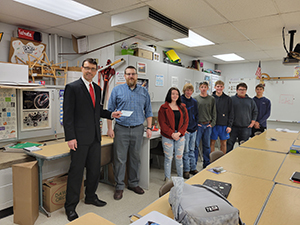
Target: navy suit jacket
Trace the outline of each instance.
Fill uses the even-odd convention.
[[[63,114],[63,123],[65,135],[65,140],[69,141],[76,138],[78,145],[87,145],[92,144],[96,136],[99,142],[101,141],[100,124],[100,117],[111,119],[111,112],[104,110],[102,105],[100,105],[101,94],[101,90],[99,86],[93,82],[93,85],[96,97],[95,108],[94,107],[89,92],[86,87],[82,79],[81,78],[71,83],[66,85],[64,93]]]

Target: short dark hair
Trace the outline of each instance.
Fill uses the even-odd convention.
[[[202,81],[204,82],[200,82],[199,87],[202,85],[207,85],[205,86],[209,87],[209,85],[207,81]]]
[[[124,71],[124,74],[126,74],[126,70],[129,69],[134,69],[137,73],[137,69],[133,66],[130,65],[126,67]]]
[[[96,59],[90,58],[85,58],[87,59],[83,60],[82,65],[82,67],[84,67],[84,63],[87,62],[91,63],[92,64],[96,65],[96,69],[97,67],[97,63]]]
[[[264,91],[264,85],[263,84],[260,84],[256,85],[255,89],[260,88],[262,88]]]
[[[247,87],[248,88],[246,83],[239,83],[236,88],[237,91],[239,88],[239,87],[243,87],[246,88],[247,91]]]

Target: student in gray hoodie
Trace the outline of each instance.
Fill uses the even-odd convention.
[[[253,99],[246,94],[247,90],[247,84],[245,83],[238,84],[236,89],[237,93],[236,95],[231,97],[233,106],[234,114],[234,119],[230,137],[227,142],[227,152],[230,152],[233,148],[237,137],[238,139],[239,145],[241,141],[247,141],[251,135],[252,129],[255,123],[258,113],[257,107]]]

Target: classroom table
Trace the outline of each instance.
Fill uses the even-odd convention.
[[[278,225],[287,224],[292,225],[300,223],[300,215],[299,211],[300,207],[300,203],[299,199],[300,193],[300,189],[280,184],[276,184],[264,209],[258,221],[257,225],[261,225],[280,224]]]
[[[90,225],[115,225],[115,224],[94,213],[88,213],[84,215],[71,222],[70,222],[66,225],[85,225],[83,224]]]
[[[262,134],[258,135],[260,136],[262,135],[269,139],[270,138],[272,137],[278,139],[292,139],[294,140],[298,138],[299,134],[300,133],[293,133],[280,131],[276,131],[276,129],[269,129],[265,130]]]
[[[232,189],[228,197],[228,199],[234,206],[240,210],[240,216],[244,223],[248,224],[252,224],[255,222],[258,215],[267,198],[268,195],[271,190],[273,185],[272,181],[243,175],[230,172],[226,172],[218,175],[213,173],[206,170],[203,170],[185,182],[191,184],[202,184],[207,179],[211,179],[231,183],[232,185]],[[143,216],[155,210],[173,219],[174,217],[172,210],[168,202],[169,192],[163,196],[149,205],[137,213]]]
[[[35,157],[38,162],[39,192],[39,209],[49,217],[51,214],[45,210],[43,206],[42,185],[43,180],[42,175],[42,170],[43,164],[45,160],[53,160],[61,158],[70,155],[70,150],[67,144],[67,142],[62,142],[64,143],[53,144],[51,145],[41,146],[42,150],[30,152],[26,152],[27,154],[32,156]],[[105,146],[112,145],[113,141],[113,139],[107,136],[102,136],[101,146]]]
[[[267,151],[263,151],[258,149],[254,149],[238,147],[232,151],[223,156],[216,161],[210,164],[207,168],[213,168],[211,167],[221,166],[227,171],[244,175],[265,179],[272,181],[280,167],[285,158],[286,154],[282,154],[274,152]]]
[[[259,149],[276,152],[283,153],[288,153],[289,151],[290,146],[293,144],[294,140],[295,139],[281,138],[275,138],[278,140],[274,141],[270,140],[268,137],[262,134],[260,135],[255,136],[241,145],[241,147],[245,147]]]
[[[293,182],[289,179],[295,171],[296,171],[300,172],[300,154],[293,154],[291,153],[287,155],[279,171],[274,180],[276,182],[282,184],[284,184],[300,188],[300,184],[299,183],[295,183]]]

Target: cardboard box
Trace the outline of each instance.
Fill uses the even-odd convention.
[[[38,217],[39,213],[39,202],[38,179],[38,165],[37,161],[28,162],[19,164],[15,164],[12,166],[13,176],[13,199],[14,221],[15,224],[26,225],[33,225]]]
[[[153,55],[151,51],[140,49],[135,49],[135,51],[134,55],[140,57],[152,60],[152,57]]]
[[[67,174],[63,174],[63,175],[56,176],[45,180],[43,182],[43,205],[45,209],[49,212],[52,212],[58,209],[63,207],[66,199],[67,179],[68,178]],[[84,182],[83,180],[81,189],[80,198],[81,200],[83,197],[83,190]]]

